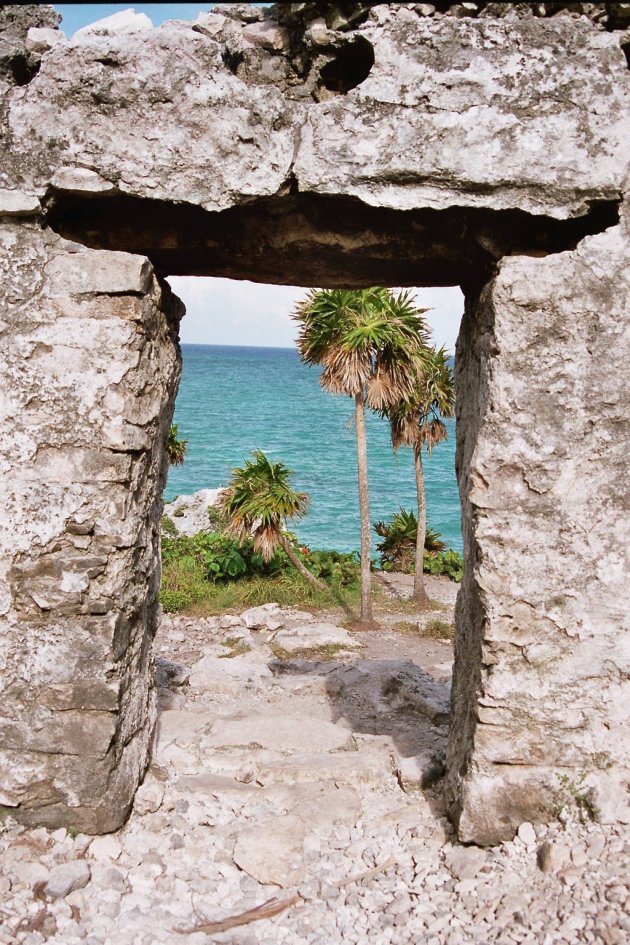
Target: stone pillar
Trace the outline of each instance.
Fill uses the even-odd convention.
[[[542,258],[505,257],[495,278],[476,299],[469,299],[458,344],[458,464],[466,549],[466,572],[458,602],[456,656],[448,762],[448,794],[461,841],[487,844],[511,837],[521,821],[552,819],[565,803],[603,821],[629,822],[630,737],[624,727],[630,701],[630,630],[628,608],[630,531],[628,523],[630,402],[630,254],[624,224],[583,240],[576,250]]]
[[[177,329],[183,308],[145,258],[124,253],[91,251],[61,239],[32,220],[0,220],[0,413],[0,471],[2,486],[0,514],[0,803],[23,823],[71,826],[91,833],[113,831],[124,821],[148,761],[155,714],[152,687],[152,638],[155,630],[159,576],[159,521],[166,466],[164,447],[180,373]],[[30,203],[13,195],[7,205],[31,213]]]

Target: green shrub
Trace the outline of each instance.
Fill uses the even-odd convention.
[[[402,508],[392,516],[391,521],[380,521],[374,524],[374,529],[382,540],[376,545],[381,557],[381,569],[388,571],[394,570],[409,573],[415,571],[415,555],[418,525],[416,515]],[[425,540],[425,553],[431,553],[443,551],[446,547],[439,534],[427,525]]]
[[[178,533],[177,527],[170,517],[166,515],[162,517],[161,524],[161,532],[162,536],[165,536],[170,538],[177,537]]]
[[[462,556],[456,551],[452,549],[431,554],[425,553],[423,561],[423,571],[435,575],[446,575],[452,580],[457,582],[461,581],[463,574],[464,562]]]
[[[429,636],[435,639],[446,640],[453,640],[455,635],[455,628],[453,623],[438,619],[433,619],[428,622],[424,628],[424,633]]]
[[[360,569],[359,556],[357,552],[343,553],[333,550],[318,550],[312,551],[303,547],[298,553],[312,573],[323,580],[338,587],[348,587],[360,581]]]
[[[162,579],[159,597],[163,610],[168,613],[184,610],[195,604],[203,598],[207,584],[203,568],[197,559],[191,555],[184,555],[176,560],[172,559],[167,562],[163,562]]]

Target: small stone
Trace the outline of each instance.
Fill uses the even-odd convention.
[[[53,869],[44,890],[45,895],[52,899],[63,898],[73,891],[84,888],[90,880],[91,875],[89,865],[83,860],[77,860],[59,865]]]
[[[91,843],[89,849],[90,854],[94,859],[101,860],[116,860],[120,857],[122,850],[122,845],[119,839],[111,835],[96,837]]]
[[[536,842],[536,835],[535,830],[532,824],[528,822],[524,822],[519,827],[517,833],[520,840],[528,847],[533,846]]]
[[[475,878],[488,859],[485,851],[475,847],[453,847],[446,852],[445,860],[446,864],[454,877],[459,880],[471,879]]]
[[[43,54],[57,45],[66,42],[66,38],[63,32],[56,29],[43,27],[31,27],[28,31],[25,44],[27,49],[31,52],[39,54]]]
[[[554,843],[550,841],[546,841],[538,848],[537,855],[537,862],[541,871],[546,873],[555,872],[567,864],[570,859],[570,853],[569,849],[562,845]]]
[[[157,781],[145,781],[138,790],[135,797],[134,806],[134,811],[140,815],[144,815],[156,812],[161,806],[164,796],[164,785]]]
[[[404,790],[417,790],[428,787],[444,775],[444,765],[429,750],[413,756],[405,757],[396,754],[395,758],[396,772],[400,783]]]

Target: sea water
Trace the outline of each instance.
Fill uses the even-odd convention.
[[[233,468],[242,464],[256,448],[264,451],[273,461],[281,461],[294,471],[294,486],[310,495],[308,515],[288,526],[311,548],[334,548],[346,552],[360,547],[353,398],[328,394],[319,385],[320,368],[304,364],[295,349],[227,346],[182,345],[183,373],[174,413],[180,436],[189,441],[184,465],[170,468],[165,495],[166,500],[204,488],[226,486]],[[366,418],[371,522],[388,518],[401,507],[416,511],[416,495],[412,451],[403,447],[393,455],[387,422],[370,413]],[[429,524],[442,535],[447,545],[461,551],[460,506],[454,468],[455,444],[455,422],[448,420],[448,441],[438,445],[429,456],[423,453]]]

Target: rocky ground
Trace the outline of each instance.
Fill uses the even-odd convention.
[[[117,834],[94,838],[63,830],[23,829],[8,818],[0,831],[0,943],[118,945],[169,943],[256,945],[362,943],[406,945],[463,945],[467,943],[595,943],[622,945],[630,940],[629,837],[620,829],[576,820],[579,807],[568,788],[565,808],[550,826],[521,825],[515,840],[487,850],[457,844],[445,816],[439,790],[447,723],[452,645],[418,633],[433,620],[451,621],[455,586],[444,580],[429,579],[437,610],[420,618],[404,611],[409,579],[388,578],[392,612],[382,615],[378,632],[352,633],[335,616],[280,610],[274,605],[220,618],[164,618],[156,643],[160,711],[155,758],[126,827]]]

